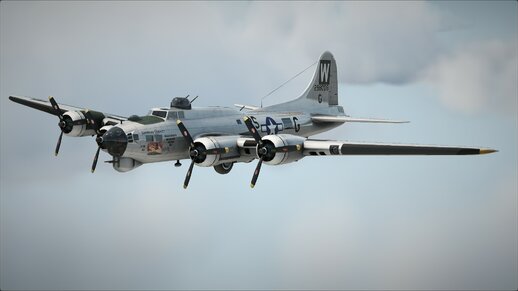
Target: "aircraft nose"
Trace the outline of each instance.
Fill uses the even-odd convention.
[[[111,156],[117,157],[121,157],[125,151],[128,143],[126,133],[119,127],[112,127],[101,137],[99,138],[98,142],[100,142],[102,147],[106,149]]]

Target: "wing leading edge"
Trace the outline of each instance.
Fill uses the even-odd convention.
[[[30,97],[14,96],[10,96],[9,99],[14,102],[36,109],[57,116],[56,112],[53,108],[51,103],[47,100],[44,100]],[[59,108],[62,114],[68,111],[85,111],[88,109],[68,105],[59,103]],[[113,122],[118,122],[127,120],[128,118],[108,113],[103,113],[104,117]]]
[[[469,155],[486,154],[496,152],[496,150],[487,148],[478,148],[458,147],[446,146],[426,145],[404,144],[365,143],[356,142],[340,141],[312,140],[309,139],[304,142],[304,149],[303,153],[305,156],[326,155]]]

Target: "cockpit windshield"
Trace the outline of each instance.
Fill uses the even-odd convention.
[[[163,118],[166,118],[167,112],[165,111],[157,110],[153,110],[151,114],[151,115]]]

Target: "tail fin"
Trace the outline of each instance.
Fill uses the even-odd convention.
[[[314,110],[318,108],[327,108],[333,105],[338,105],[338,94],[337,71],[337,67],[336,62],[332,54],[328,50],[321,55],[319,60],[312,80],[301,96],[294,100],[288,102],[266,107],[269,110],[288,110],[303,109],[305,108]]]
[[[321,56],[319,61],[311,83],[305,91],[299,98],[309,99],[325,105],[338,105],[338,95],[337,72],[336,62],[333,56],[330,52],[326,51]]]

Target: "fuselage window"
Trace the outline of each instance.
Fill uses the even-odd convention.
[[[185,117],[184,112],[183,111],[179,111],[178,114],[178,118],[180,119],[184,119]]]
[[[134,141],[137,142],[139,139],[139,135],[134,133],[133,136]]]
[[[153,135],[146,135],[146,142],[152,142],[153,140]]]
[[[284,124],[284,129],[292,129],[294,128],[293,125],[291,118],[282,118],[283,126]]]
[[[163,137],[161,136],[163,135],[154,135],[155,140],[153,141],[160,142],[161,142]]]

